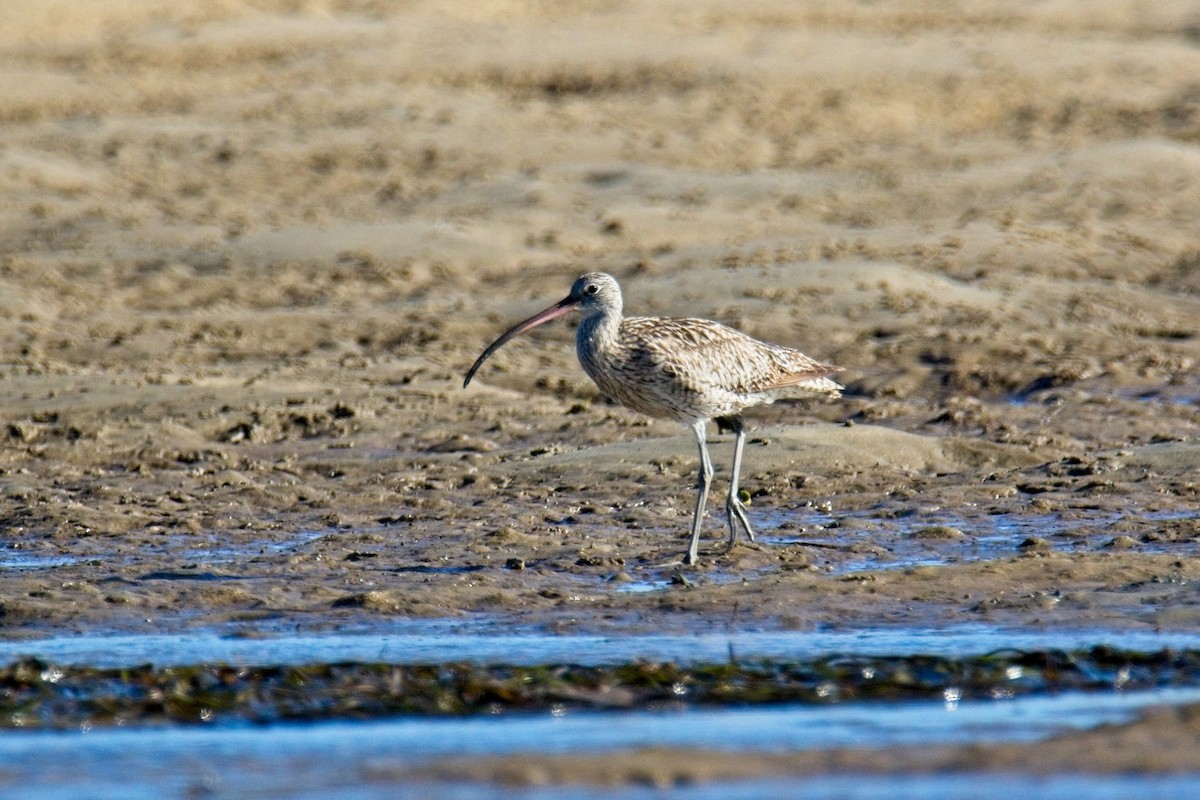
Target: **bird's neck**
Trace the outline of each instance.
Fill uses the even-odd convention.
[[[617,340],[622,316],[621,311],[614,309],[584,317],[577,329],[577,345],[581,354],[585,352],[598,353],[611,349]]]

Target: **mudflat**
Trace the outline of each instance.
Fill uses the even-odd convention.
[[[483,617],[573,632],[962,623],[1109,629],[1187,629],[1200,625],[1198,493],[1200,406],[1200,18],[1191,2],[943,6],[683,2],[420,4],[124,1],[7,4],[0,14],[0,613],[2,637],[216,627],[236,632],[369,626],[400,617]],[[505,346],[463,390],[462,375],[482,349],[512,323],[562,297],[578,273],[605,270],[621,280],[628,314],[708,317],[843,366],[844,399],[779,404],[753,411],[742,481],[760,540],[725,552],[723,521],[713,512],[699,567],[682,569],[697,460],[689,433],[607,403],[577,366],[570,323],[554,323]],[[730,437],[713,436],[719,498]],[[1189,716],[1175,742],[1193,743]]]

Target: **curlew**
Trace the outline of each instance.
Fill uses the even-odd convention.
[[[631,409],[653,417],[675,420],[691,429],[699,446],[700,465],[690,543],[682,563],[693,564],[697,561],[700,532],[713,471],[706,440],[706,424],[712,420],[735,435],[726,513],[730,534],[728,548],[735,544],[739,523],[751,541],[755,538],[739,496],[738,484],[745,438],[744,409],[773,402],[778,398],[798,391],[838,396],[841,386],[827,377],[842,368],[817,361],[793,349],[766,343],[719,323],[702,319],[623,317],[623,299],[617,280],[605,273],[588,273],[577,279],[566,298],[509,329],[484,350],[464,377],[464,389],[490,354],[519,334],[577,309],[583,315],[576,334],[578,359],[586,372],[603,394]]]

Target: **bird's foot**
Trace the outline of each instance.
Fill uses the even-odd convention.
[[[751,542],[756,541],[754,532],[749,523],[745,513],[745,507],[737,497],[731,494],[726,500],[726,508],[730,534],[729,544],[731,548],[737,536],[737,526],[739,523]]]
[[[670,561],[656,566],[663,567],[673,566],[678,567],[692,567],[698,565],[700,561],[699,554],[699,547],[695,549],[690,549],[683,554],[679,559]]]

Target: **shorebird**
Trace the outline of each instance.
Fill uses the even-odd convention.
[[[728,548],[734,547],[739,523],[751,541],[755,538],[737,489],[745,439],[744,408],[773,403],[777,398],[797,391],[838,396],[842,387],[828,377],[842,368],[817,361],[793,349],[766,343],[719,323],[704,319],[682,318],[623,317],[623,297],[617,281],[609,274],[593,272],[576,279],[566,298],[510,328],[484,350],[466,374],[463,385],[465,389],[484,361],[501,346],[521,333],[578,309],[583,315],[576,332],[577,354],[583,369],[605,395],[627,407],[649,416],[677,421],[691,429],[699,446],[700,465],[690,544],[682,563],[697,563],[700,531],[713,471],[706,440],[706,425],[710,420],[735,434],[730,484],[725,506],[730,534]]]

